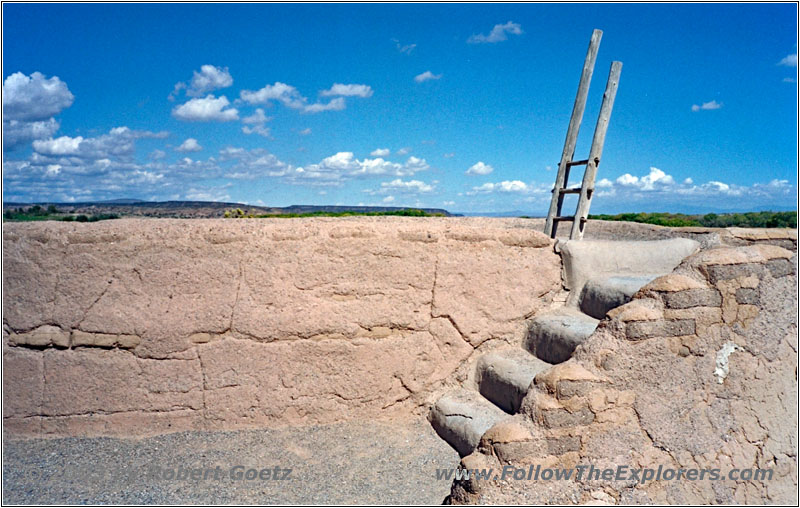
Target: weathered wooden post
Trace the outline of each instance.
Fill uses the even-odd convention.
[[[590,84],[602,34],[601,30],[595,29],[591,37],[581,76],[575,101],[570,119],[565,142],[558,170],[550,206],[545,225],[544,233],[554,238],[556,234],[558,222],[552,219],[559,215],[563,203],[564,193],[559,191],[567,184],[571,163],[575,150],[580,127],[584,113]]]
[[[577,95],[569,125],[567,135],[545,224],[544,233],[552,238],[556,238],[558,223],[562,221],[572,221],[570,239],[582,239],[594,190],[594,185],[598,166],[602,155],[604,142],[615,98],[622,66],[621,62],[616,61],[612,63],[588,159],[575,161],[573,159],[580,126],[586,103],[592,73],[602,32],[598,30],[594,30],[585,62]],[[578,202],[574,216],[561,216],[564,194],[579,194]],[[586,165],[580,188],[567,188],[571,167]]]
[[[611,66],[607,83],[591,146],[587,164],[580,190],[580,194],[574,220],[571,229],[570,239],[582,239],[585,225],[594,191],[594,186],[597,168],[602,156],[604,143],[616,94],[622,67],[622,62],[614,61]]]

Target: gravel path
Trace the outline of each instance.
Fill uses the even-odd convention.
[[[328,425],[227,432],[184,432],[140,439],[88,438],[5,440],[3,444],[3,504],[385,504],[440,504],[449,492],[451,482],[435,479],[435,469],[456,467],[458,454],[434,433],[427,421],[419,419],[405,422],[362,423],[350,422]],[[269,468],[271,478],[275,467],[292,469],[288,480],[230,479],[231,468],[238,465],[245,466],[240,472]],[[211,468],[207,480],[168,480],[169,470],[177,475],[179,469]],[[214,470],[218,465],[224,478],[213,480]],[[161,478],[153,477],[154,466],[161,468]]]

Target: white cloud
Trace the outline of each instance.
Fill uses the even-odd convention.
[[[59,122],[53,117],[73,104],[74,97],[65,83],[56,76],[49,78],[38,72],[34,72],[29,77],[19,71],[4,79],[2,90],[3,120],[3,150],[11,150],[30,141],[52,137],[59,130]]]
[[[65,83],[56,76],[47,79],[42,73],[34,72],[29,77],[20,72],[16,72],[5,79],[2,88],[2,101],[4,121],[14,120],[23,121],[41,121],[53,117],[73,104],[74,97]]]
[[[277,82],[273,85],[267,85],[257,91],[242,90],[240,93],[240,98],[250,104],[266,104],[273,100],[280,102],[287,107],[294,109],[302,109],[307,104],[307,99],[301,95],[295,87],[281,82]]]
[[[250,126],[246,125],[242,127],[242,132],[248,135],[253,134],[257,134],[263,137],[267,138],[271,138],[271,129],[262,124]]]
[[[494,169],[491,165],[486,164],[480,161],[469,167],[465,174],[482,175],[486,175],[492,173]]]
[[[373,91],[370,86],[361,84],[345,84],[335,83],[330,89],[320,92],[320,95],[325,96],[353,96],[365,98],[369,97],[373,95]]]
[[[797,53],[793,53],[788,55],[779,61],[778,65],[779,65],[791,67],[797,67]]]
[[[390,149],[386,148],[380,148],[373,150],[370,154],[371,156],[376,157],[385,157],[389,156],[391,152]]]
[[[302,130],[297,133],[303,136],[305,136],[309,135],[312,133],[312,129],[310,128],[306,128]]]
[[[430,80],[437,80],[441,78],[443,74],[437,74],[439,75],[434,74],[429,70],[414,77],[414,82],[421,83]]]
[[[293,169],[289,176],[293,179],[298,180],[314,181],[318,184],[340,184],[343,180],[355,178],[384,175],[403,176],[409,176],[421,171],[428,170],[429,166],[425,160],[412,156],[403,164],[388,161],[380,158],[357,160],[352,152],[339,152],[324,159],[319,163],[307,165]]]
[[[616,183],[624,186],[635,185],[639,183],[639,178],[632,175],[628,173],[622,175],[616,179]]]
[[[469,43],[494,43],[507,40],[507,34],[519,35],[523,33],[520,24],[509,21],[504,24],[496,24],[488,35],[479,34],[473,35],[466,41]]]
[[[264,110],[258,107],[253,114],[242,119],[242,122],[246,124],[262,124],[272,119],[271,117],[267,117],[264,113]]]
[[[165,158],[167,154],[165,153],[167,152],[158,149],[154,149],[149,155],[149,158],[153,160],[160,160]]]
[[[38,140],[33,141],[34,156],[70,156],[82,159],[98,159],[114,157],[129,157],[133,155],[135,140],[142,138],[163,138],[167,136],[166,132],[155,133],[148,131],[135,131],[125,127],[118,127],[112,129],[106,134],[94,138],[90,138],[62,136],[54,139]]]
[[[793,83],[793,84],[797,82],[795,78],[790,77],[786,77],[781,81],[788,83]]]
[[[33,142],[33,147],[37,152],[48,155],[74,155],[78,153],[80,145],[83,141],[84,137],[80,136],[73,138],[67,136],[63,136],[55,139],[41,140],[37,140]]]
[[[176,147],[175,151],[182,152],[194,152],[201,151],[202,148],[195,138],[187,138],[180,146]]]
[[[443,157],[446,158],[451,158],[455,156],[455,153],[453,152],[449,152],[451,153],[447,153],[443,154]]]
[[[473,187],[471,191],[467,192],[467,195],[472,195],[496,192],[511,193],[518,193],[522,194],[532,192],[534,188],[519,180],[514,180],[512,181],[504,181],[497,183],[486,183],[480,186]]]
[[[396,154],[399,155],[405,155],[409,153],[410,153],[411,149],[410,147],[405,147],[396,151]]]
[[[257,108],[253,114],[242,119],[242,123],[247,124],[242,127],[242,132],[248,135],[253,134],[257,134],[266,138],[271,138],[271,129],[264,124],[273,118],[265,116],[263,109]]]
[[[224,95],[218,98],[210,94],[203,98],[194,98],[185,103],[174,108],[171,114],[177,119],[185,121],[204,121],[202,122],[214,121],[225,122],[239,119],[237,108],[229,108],[230,102]]]
[[[693,178],[687,177],[679,183],[670,175],[655,167],[651,167],[647,175],[639,177],[627,173],[618,177],[613,185],[607,185],[611,180],[604,179],[597,186],[606,189],[598,197],[615,195],[617,188],[632,202],[650,202],[654,199],[665,202],[676,199],[687,199],[692,196],[695,201],[688,204],[697,204],[697,197],[712,199],[725,197],[750,197],[751,199],[768,200],[770,196],[774,197],[794,188],[785,180],[774,180],[766,184],[755,183],[750,186],[735,185],[716,180],[712,180],[696,186]],[[733,208],[730,203],[723,203],[723,208]]]
[[[29,141],[51,137],[59,130],[59,122],[53,118],[43,121],[29,121],[7,120],[3,120],[3,150],[9,150],[21,145]]]
[[[602,179],[596,183],[596,187],[599,188],[608,188],[613,187],[613,182],[608,179],[604,178]]]
[[[401,179],[396,179],[389,182],[385,182],[381,183],[381,191],[396,191],[414,193],[428,193],[434,191],[434,186],[431,185],[419,180],[404,181]]]
[[[337,97],[328,102],[327,104],[319,103],[308,105],[303,108],[303,112],[308,113],[317,113],[325,111],[337,111],[345,109],[346,105],[344,98],[340,97]]]
[[[394,196],[387,196],[381,201],[384,203],[391,203],[395,201],[395,200]]]
[[[641,178],[641,182],[643,185],[643,190],[651,190],[657,185],[674,185],[674,180],[672,176],[657,168],[651,166],[649,174]]]
[[[308,104],[308,99],[301,94],[295,87],[278,81],[274,85],[268,85],[257,91],[244,90],[240,92],[240,98],[250,104],[267,104],[271,101],[276,101],[291,109],[295,109],[307,113],[317,113],[325,111],[337,111],[345,109],[346,103],[343,96],[347,95],[352,96],[368,97],[373,93],[368,85],[350,85],[336,84],[330,89],[322,92],[322,95],[330,96],[338,95],[327,103],[320,103]]]
[[[229,72],[227,67],[223,68],[210,65],[202,65],[200,72],[194,71],[193,76],[186,93],[190,96],[194,97],[198,97],[217,89],[229,87],[233,84],[233,79]]]
[[[718,103],[714,100],[704,103],[701,105],[692,105],[691,109],[694,113],[702,110],[713,110],[720,109],[723,105],[722,103]]]

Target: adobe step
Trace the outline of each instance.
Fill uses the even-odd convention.
[[[513,414],[517,413],[532,381],[538,373],[548,369],[552,365],[517,347],[491,352],[483,355],[478,360],[476,380],[481,394],[507,413]]]
[[[478,445],[483,434],[496,423],[509,416],[496,406],[489,402],[476,392],[468,390],[460,389],[442,395],[431,409],[428,418],[438,435],[454,448],[463,457],[473,452]]]
[[[659,276],[659,274],[648,274],[644,275],[626,276],[622,275],[600,278],[589,279],[584,286],[580,296],[580,310],[591,317],[598,319],[603,319],[608,311],[629,302],[639,289]]]
[[[529,326],[528,332],[523,345],[531,353],[541,360],[553,364],[558,364],[569,359],[577,346],[592,334],[600,321],[577,310],[569,307],[563,307],[551,313],[540,315],[533,319]]]

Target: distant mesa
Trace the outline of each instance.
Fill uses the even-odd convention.
[[[250,214],[261,215],[305,214],[319,212],[331,213],[348,212],[360,213],[401,211],[411,209],[421,210],[429,214],[439,214],[445,216],[459,216],[444,209],[432,208],[364,206],[337,206],[293,205],[286,207],[275,207],[257,206],[241,203],[205,201],[147,201],[127,198],[101,201],[61,203],[55,202],[21,203],[17,202],[3,202],[3,210],[39,205],[43,207],[54,205],[62,213],[80,214],[112,213],[129,217],[190,218],[221,218],[226,210],[239,208]]]

